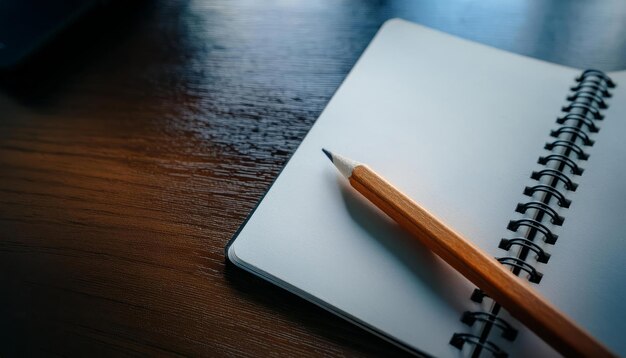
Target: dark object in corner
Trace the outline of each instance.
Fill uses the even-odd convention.
[[[96,7],[102,1],[92,0],[63,0],[59,1],[39,0],[6,0],[0,2],[0,69],[6,69],[14,66],[21,62],[79,18]]]

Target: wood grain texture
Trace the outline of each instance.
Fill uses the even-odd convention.
[[[238,0],[182,1],[144,1],[131,6],[118,4],[86,18],[24,66],[1,76],[0,88],[0,356],[43,355],[86,356],[101,355],[288,356],[403,355],[401,350],[295,297],[225,265],[223,247],[267,189],[384,20],[398,16],[458,35],[523,54],[574,66],[612,70],[626,68],[626,8],[621,1],[593,4],[581,1],[514,1],[510,2],[331,0],[302,2]]]
[[[473,244],[405,195],[365,165],[357,165],[349,177],[350,185],[409,232],[420,242],[509,311],[517,319],[560,353],[567,357],[618,357],[607,348],[541,296],[526,282],[515,275],[505,266]]]

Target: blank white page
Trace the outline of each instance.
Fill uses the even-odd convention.
[[[452,227],[494,256],[502,256],[507,253],[497,248],[500,238],[508,236],[506,228],[539,156],[564,102],[564,97],[579,71],[483,46],[400,20],[390,20],[382,27],[229,249],[229,258],[237,264],[318,304],[407,346],[437,356],[459,356],[459,351],[448,343],[454,332],[470,332],[474,330],[459,321],[464,310],[479,310],[480,306],[469,299],[474,286],[423,247],[415,243],[392,222],[350,188],[321,151],[322,147],[367,164]],[[565,280],[576,279],[562,272],[557,275]]]

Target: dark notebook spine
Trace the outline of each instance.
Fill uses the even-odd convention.
[[[524,214],[523,218],[512,220],[506,225],[512,237],[500,239],[499,248],[507,251],[508,255],[496,259],[501,263],[510,267],[512,272],[518,276],[523,275],[532,283],[539,284],[543,276],[535,262],[547,264],[551,254],[546,251],[548,245],[555,245],[559,237],[553,232],[554,227],[563,225],[565,218],[559,214],[571,205],[568,195],[579,188],[575,178],[584,173],[583,162],[590,158],[585,149],[594,145],[591,135],[599,131],[597,121],[604,120],[603,110],[609,107],[605,100],[611,96],[610,90],[616,85],[604,72],[596,70],[585,70],[577,79],[567,98],[567,104],[562,107],[563,116],[557,118],[556,122],[559,126],[549,134],[554,139],[546,143],[544,148],[549,152],[545,155],[538,158],[538,163],[544,167],[530,174],[531,184],[523,189],[523,194],[528,196],[528,200],[517,204],[514,211]],[[489,353],[497,357],[507,357],[508,354],[490,339],[490,334],[497,330],[505,340],[514,341],[517,335],[517,329],[498,315],[502,307],[496,302],[492,302],[490,311],[463,312],[461,322],[469,326],[483,324],[477,333],[454,333],[450,341],[451,345],[460,349],[467,345],[471,345],[472,357],[478,357],[483,353]],[[480,304],[488,296],[479,289],[475,289],[470,299]]]

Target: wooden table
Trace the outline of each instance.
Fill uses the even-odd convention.
[[[571,66],[616,70],[626,68],[626,5],[620,0],[605,3],[519,0],[502,3],[498,1],[361,1],[343,0],[291,1],[220,0],[216,1],[145,1],[131,7],[115,4],[86,19],[19,71],[3,75],[0,87],[0,356],[27,355],[163,355],[240,356],[401,355],[403,351],[288,293],[225,264],[223,248],[285,164],[382,22],[396,15],[463,37],[519,53]]]

